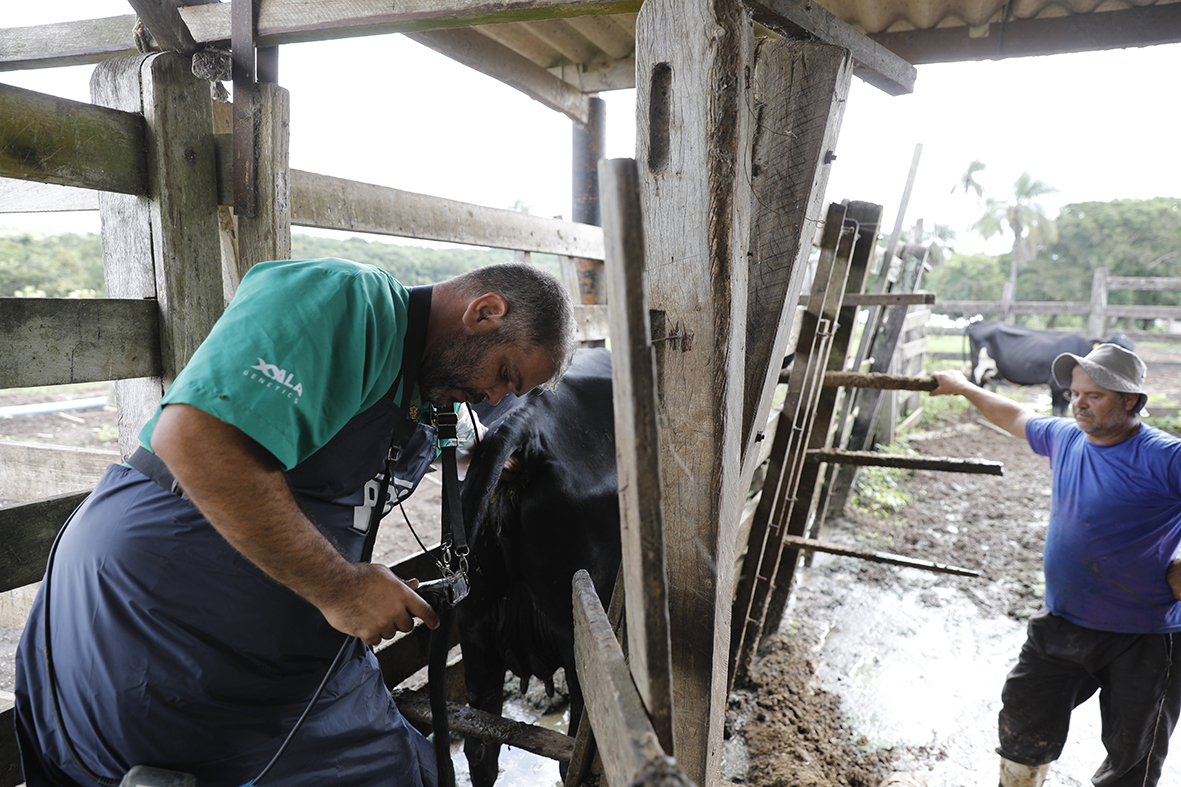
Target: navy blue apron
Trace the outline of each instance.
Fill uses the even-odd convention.
[[[311,604],[277,583],[235,551],[189,502],[129,466],[111,466],[61,535],[53,567],[50,619],[55,670],[64,723],[73,744],[91,770],[117,779],[138,763],[193,773],[203,787],[239,787],[254,777],[271,758],[304,709],[344,639]],[[435,786],[433,748],[399,715],[370,650],[356,639],[290,746],[261,784],[288,787],[335,785]],[[391,394],[355,417],[322,449],[286,474],[301,506],[352,561],[361,559],[371,528],[371,507],[409,495],[435,456],[434,428],[405,418],[421,353],[404,352],[402,405]],[[28,787],[91,785],[63,747],[50,702],[45,668],[43,590],[37,598],[17,654],[17,728]],[[424,334],[430,305],[430,288],[411,290],[408,337]],[[380,475],[392,439],[397,446],[395,468],[386,501],[376,501]]]

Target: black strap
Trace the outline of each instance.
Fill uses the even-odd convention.
[[[457,467],[457,415],[452,411],[439,411],[436,416],[441,454],[443,479],[441,542],[444,546],[452,546],[456,555],[462,557],[468,554],[465,529],[462,520]]]
[[[141,446],[126,459],[126,463],[172,494],[188,501],[187,496],[165,464],[158,456]]]
[[[377,532],[383,513],[392,473],[390,466],[396,444],[405,434],[406,430],[414,428],[411,405],[414,390],[417,384],[418,372],[425,346],[432,294],[432,286],[413,287],[409,294],[407,330],[404,340],[401,368],[388,394],[392,400],[401,381],[403,389],[401,411],[405,422],[391,435],[391,441],[385,460],[377,498],[371,512],[361,557],[362,562],[370,562],[375,544]]]

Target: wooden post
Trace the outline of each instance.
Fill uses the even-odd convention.
[[[257,84],[255,102],[257,127],[255,133],[255,215],[238,215],[237,246],[238,280],[255,264],[264,261],[289,259],[291,255],[291,212],[289,162],[290,99],[288,91],[276,84],[263,82]]]
[[[599,168],[604,197],[603,221],[612,346],[612,369],[624,581],[630,669],[664,752],[675,755],[672,723],[671,666],[659,447],[661,442],[657,421],[655,354],[650,339],[649,315],[644,284],[645,248],[635,161],[630,159],[604,160]]]
[[[1003,322],[1010,323],[1014,321],[1013,306],[1015,298],[1015,288],[1013,282],[1009,281],[1003,285],[1002,293],[1000,318]]]
[[[1110,273],[1109,268],[1103,267],[1095,270],[1093,276],[1090,311],[1088,322],[1088,337],[1095,340],[1102,339],[1106,334],[1108,290],[1108,280]]]
[[[598,163],[604,154],[606,142],[606,103],[600,97],[588,98],[589,119],[585,125],[576,121],[573,124],[572,157],[572,221],[601,227],[600,190]],[[587,305],[607,303],[603,261],[584,258],[572,258],[578,295],[576,302]]]
[[[145,117],[150,193],[147,198],[107,193],[100,194],[105,277],[109,297],[156,298],[160,312],[162,378],[145,378],[115,382],[119,412],[120,449],[126,456],[138,446],[138,432],[157,407],[163,390],[185,364],[224,308],[217,212],[217,187],[208,83],[191,75],[188,58],[172,52],[153,55],[118,58],[97,65],[90,88],[95,103],[141,114]]]
[[[810,42],[763,39],[756,45],[750,105],[755,108],[752,162],[753,213],[750,242],[743,425],[743,487],[749,486],[760,452],[754,448],[769,415],[772,395],[795,321],[793,317],[813,239],[825,215],[824,196],[853,69],[847,49]]]
[[[637,152],[645,230],[650,305],[664,322],[664,334],[658,334],[658,389],[662,431],[661,458],[672,647],[674,727],[679,763],[692,781],[706,786],[718,783],[726,693],[726,662],[736,534],[741,512],[740,465],[750,207],[750,108],[746,75],[753,39],[751,18],[739,0],[647,0],[637,19]]]

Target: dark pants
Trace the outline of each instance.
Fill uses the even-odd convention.
[[[1000,755],[1024,765],[1039,765],[1057,760],[1065,744],[1071,711],[1099,690],[1103,742],[1108,755],[1091,780],[1096,787],[1150,787],[1158,781],[1181,704],[1181,642],[1175,634],[1122,634],[1085,629],[1043,609],[1029,620],[1027,638],[1016,666],[1008,676],[1002,693],[1003,707],[999,716]]]

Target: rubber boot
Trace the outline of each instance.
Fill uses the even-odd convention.
[[[1036,766],[1023,765],[1001,757],[999,787],[1041,787],[1049,768],[1049,763]]]

